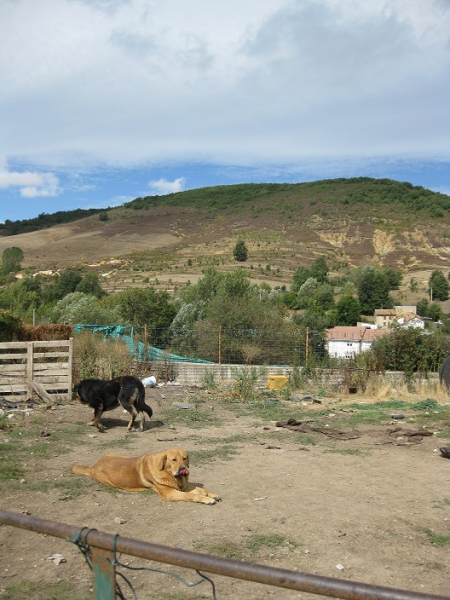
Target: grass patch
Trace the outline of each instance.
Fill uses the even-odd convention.
[[[108,449],[112,448],[121,447],[126,447],[130,445],[135,439],[133,434],[126,434],[124,437],[109,441],[101,442],[99,443],[99,447]]]
[[[437,534],[428,528],[422,528],[421,531],[427,535],[429,540],[431,544],[437,547],[442,547],[450,544],[450,535],[445,535]]]
[[[3,593],[0,592],[0,597],[3,600],[22,600],[25,598],[31,598],[34,600],[92,600],[92,592],[89,591],[89,586],[84,585],[82,586],[72,583],[66,582],[32,582],[27,580],[23,580],[13,585],[7,587]]]
[[[252,560],[263,548],[267,548],[271,550],[276,550],[282,547],[286,547],[293,551],[299,544],[278,534],[252,534],[242,541],[236,542],[226,539],[223,540],[218,543],[206,544],[203,542],[194,542],[194,548],[199,551],[213,555],[220,556],[237,560]]]
[[[177,592],[173,593],[167,592],[163,592],[161,598],[163,600],[203,600],[210,597],[205,595],[199,596],[196,595],[194,596],[185,592]],[[207,583],[204,584],[207,585]]]
[[[291,548],[298,548],[298,543],[288,540],[284,536],[277,534],[266,535],[258,534],[254,534],[249,537],[246,543],[246,547],[254,554],[258,553],[264,547],[274,550],[283,546],[287,546]]]
[[[225,539],[220,542],[216,544],[206,544],[199,542],[194,543],[194,547],[197,551],[204,552],[208,554],[214,555],[237,560],[244,560],[244,555],[241,547],[236,543],[226,539]]]
[[[238,449],[231,445],[225,444],[217,447],[212,450],[195,450],[189,451],[189,455],[191,460],[197,464],[204,464],[209,462],[213,462],[217,460],[229,461],[239,454]]]
[[[84,443],[85,425],[64,426],[60,429],[51,429],[48,436],[42,436],[44,419],[37,414],[34,420],[29,419],[22,421],[20,424],[16,422],[11,424],[11,428],[4,435],[3,440],[0,444],[0,480],[10,487],[22,486],[21,488],[30,489],[34,487],[47,490],[60,484],[62,480],[55,482],[34,482],[35,473],[34,469],[27,470],[25,465],[38,459],[48,459],[69,452],[72,445]],[[19,485],[19,480],[25,478],[31,481]]]
[[[186,425],[193,429],[198,429],[218,425],[223,421],[211,411],[199,410],[195,408],[190,409],[168,408],[163,411],[163,415],[162,419],[166,424],[171,423],[175,425]]]
[[[358,455],[360,456],[369,454],[366,450],[360,449],[339,449],[335,448],[337,449],[330,449],[324,450],[324,453],[340,454],[345,455]]]

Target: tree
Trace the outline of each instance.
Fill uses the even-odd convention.
[[[428,289],[432,300],[438,300],[443,301],[448,300],[449,296],[450,284],[448,280],[440,270],[434,270],[431,274],[428,285]]]
[[[142,289],[135,288],[120,292],[110,300],[119,306],[122,319],[128,323],[136,327],[142,327],[146,325],[150,328],[168,328],[171,324],[176,313],[176,308],[170,303],[169,293],[156,291],[152,286]]]
[[[101,287],[98,276],[96,273],[91,272],[86,274],[78,284],[75,290],[88,295],[92,295],[98,298],[100,298],[106,295],[106,293]]]
[[[336,303],[337,319],[337,325],[350,326],[354,326],[361,318],[361,307],[359,301],[354,296],[347,295],[340,298],[340,300]]]
[[[60,299],[64,298],[67,294],[75,292],[78,286],[82,279],[82,276],[77,272],[68,268],[67,270],[63,271],[56,281],[57,291],[59,298]]]
[[[13,341],[17,333],[21,326],[21,321],[16,317],[9,311],[3,310],[0,309],[0,342],[9,342]]]
[[[358,291],[358,297],[361,307],[362,314],[368,315],[372,315],[376,309],[383,308],[392,308],[394,303],[392,299],[389,295],[390,284],[388,278],[384,272],[372,266],[367,266],[357,269],[356,279],[356,283]]]
[[[240,262],[244,262],[247,260],[248,256],[248,250],[244,242],[245,241],[239,240],[236,244],[234,248],[233,253],[235,260],[239,261]]]
[[[386,267],[383,271],[387,278],[388,278],[389,284],[391,290],[398,289],[403,279],[403,275],[401,272],[394,269],[390,267]]]
[[[291,289],[292,292],[297,293],[301,287],[306,281],[310,277],[309,268],[301,266],[294,272],[292,280]]]
[[[20,270],[21,262],[24,256],[23,252],[20,248],[16,247],[7,248],[3,251],[1,265],[1,272],[3,275],[7,275],[10,273],[15,273]]]
[[[428,299],[424,298],[417,302],[416,310],[418,315],[422,317],[428,317],[428,308],[429,304]]]
[[[87,295],[78,291],[66,295],[65,297],[57,302],[50,315],[50,319],[54,323],[88,324],[103,325],[112,325],[120,323],[120,310],[118,306],[106,306],[93,295]]]
[[[320,256],[314,261],[309,270],[310,277],[314,277],[318,282],[323,283],[328,282],[328,271],[329,273],[328,266],[326,260],[324,256]]]
[[[435,322],[439,321],[442,318],[443,314],[441,308],[439,304],[435,302],[433,302],[428,305],[427,316],[433,320]]]

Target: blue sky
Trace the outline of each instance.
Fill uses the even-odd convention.
[[[0,3],[0,81],[0,221],[31,218],[43,212],[118,205],[135,197],[207,186],[248,182],[301,182],[326,178],[359,176],[388,177],[450,194],[450,1],[442,0],[229,0],[225,3],[206,0],[5,0]]]

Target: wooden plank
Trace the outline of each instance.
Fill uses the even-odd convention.
[[[0,377],[7,376],[13,374],[22,375],[20,376],[25,377],[26,373],[26,365],[24,364],[13,364],[11,365],[0,365]]]
[[[25,383],[23,382],[21,383],[16,383],[0,385],[0,393],[14,392],[27,391],[27,387]]]
[[[31,341],[27,346],[27,372],[26,376],[28,381],[31,381],[33,376],[33,345]]]
[[[68,381],[67,379],[68,387],[68,396],[70,397],[72,390],[73,385],[72,376],[73,354],[73,337],[71,337],[69,341],[69,345],[68,366]]]
[[[53,385],[62,385],[66,387],[67,388],[68,387],[67,382],[67,377],[48,377],[46,378],[42,378],[34,379],[35,382],[44,387],[50,387]]]
[[[27,344],[28,342],[2,342],[0,346],[1,349],[24,349],[26,352]]]
[[[27,390],[23,391],[25,392],[19,393],[14,393],[6,394],[5,397],[8,401],[23,402],[24,402],[28,399],[29,395]]]
[[[33,343],[35,348],[40,348],[47,347],[51,348],[60,347],[66,346],[65,347],[69,348],[70,344],[70,340],[56,340],[58,341],[52,340],[54,341],[34,341]]]
[[[29,387],[29,388],[33,393],[33,391],[43,400],[48,404],[53,404],[56,400],[50,396],[44,388],[40,385],[33,381],[27,383]]]
[[[34,358],[36,359],[49,358],[68,357],[68,351],[64,351],[66,352],[35,352],[34,354]]]
[[[27,356],[26,352],[16,353],[1,353],[0,351],[0,363],[4,360],[26,360],[26,356]]]
[[[34,365],[34,374],[38,374],[41,372],[53,371],[63,372],[67,373],[69,369],[68,363],[39,363]]]

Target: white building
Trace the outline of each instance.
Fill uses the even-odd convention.
[[[349,326],[338,326],[331,329],[326,330],[327,338],[327,348],[330,356],[349,359],[362,352],[369,350],[375,340],[382,336],[390,333],[389,330],[372,329],[367,327]]]

